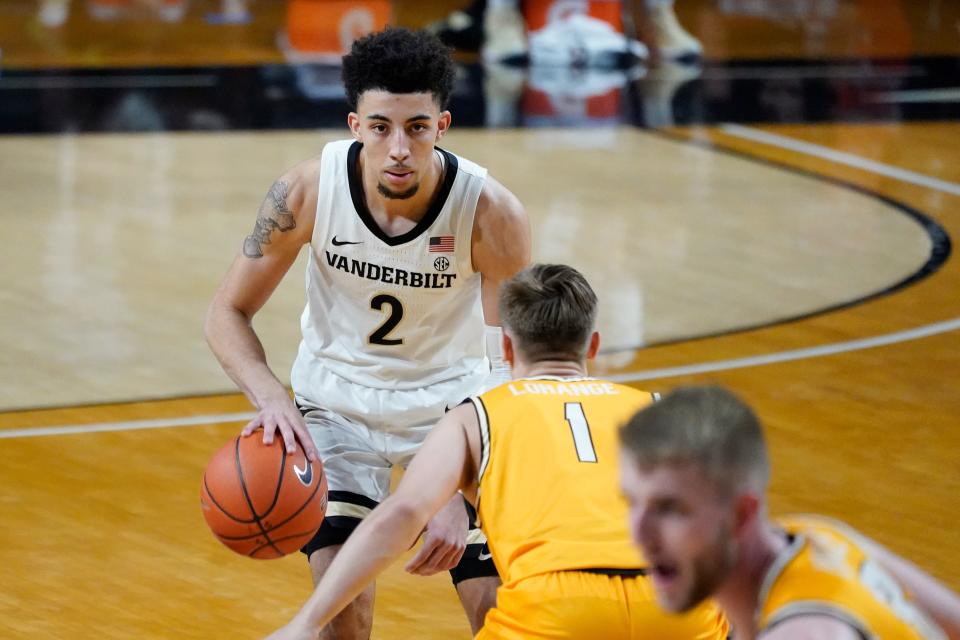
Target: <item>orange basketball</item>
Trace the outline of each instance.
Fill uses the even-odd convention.
[[[309,463],[300,447],[291,455],[286,455],[282,439],[278,437],[271,445],[263,445],[261,431],[247,437],[236,436],[215,454],[205,470],[201,487],[201,505],[204,518],[215,536],[225,545],[237,553],[256,558],[277,558],[298,550],[314,536],[324,517],[327,504],[327,480],[320,461]]]

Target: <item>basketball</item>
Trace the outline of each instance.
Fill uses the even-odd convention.
[[[327,504],[327,481],[321,461],[309,462],[300,447],[291,455],[287,455],[281,437],[268,446],[262,442],[262,431],[247,437],[237,436],[215,453],[205,470],[201,486],[201,508],[206,523],[219,541],[237,553],[259,559],[278,558],[298,550],[314,536],[324,517]]]

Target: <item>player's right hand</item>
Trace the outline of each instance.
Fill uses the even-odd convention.
[[[268,445],[273,442],[275,435],[278,431],[283,439],[287,453],[292,454],[296,449],[296,442],[299,441],[308,459],[314,461],[319,459],[318,452],[306,426],[303,416],[288,396],[278,401],[269,403],[261,407],[257,414],[243,429],[241,433],[243,437],[251,436],[258,428],[263,428],[263,442]]]

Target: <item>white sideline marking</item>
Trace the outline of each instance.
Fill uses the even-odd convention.
[[[960,184],[938,179],[922,174],[863,158],[854,154],[839,151],[823,146],[752,128],[734,124],[724,124],[719,128],[726,134],[760,143],[806,154],[872,172],[906,182],[960,196]]]
[[[785,362],[861,350],[919,339],[955,330],[960,329],[960,317],[950,320],[902,331],[874,337],[762,355],[666,368],[649,370],[613,376],[604,376],[604,379],[616,382],[628,382],[720,371]]]
[[[204,424],[213,424],[248,421],[254,417],[255,413],[231,413],[227,414],[199,415],[181,418],[169,418],[105,423],[82,425],[72,425],[0,430],[0,439],[11,438],[78,434],[98,432],[122,431],[189,426]]]

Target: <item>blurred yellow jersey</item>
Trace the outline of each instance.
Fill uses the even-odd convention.
[[[627,505],[620,493],[618,481],[618,428],[639,409],[653,401],[653,394],[610,382],[586,378],[542,378],[514,380],[472,399],[480,419],[482,446],[479,474],[478,512],[495,564],[505,585],[546,572],[579,569],[609,569],[638,570],[644,566],[641,555],[630,540],[627,527]]]
[[[790,536],[791,542],[775,561],[763,582],[758,607],[758,629],[766,629],[797,615],[823,615],[845,621],[865,639],[930,640],[946,640],[946,635],[915,606],[895,579],[877,563],[869,558],[857,542],[858,534],[841,523],[814,516],[795,516],[777,520]]]

